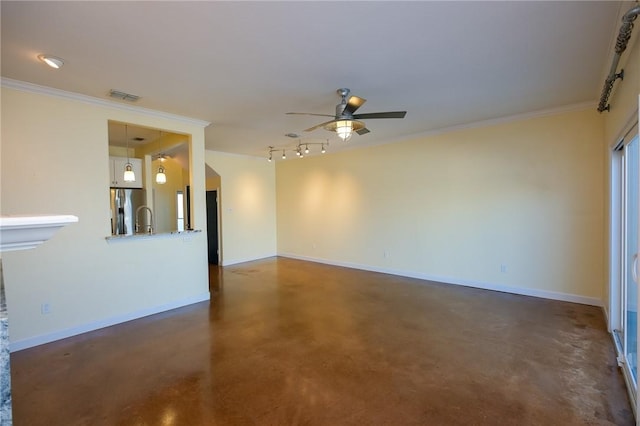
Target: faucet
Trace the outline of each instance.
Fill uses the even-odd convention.
[[[153,215],[152,211],[148,206],[144,205],[137,207],[135,216],[136,218],[135,229],[136,233],[139,233],[140,227],[139,221],[138,218],[140,210],[146,209],[149,212],[150,222],[148,226],[148,233],[151,234],[153,233]]]

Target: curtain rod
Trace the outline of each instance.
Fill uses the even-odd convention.
[[[622,18],[622,24],[616,41],[615,52],[609,74],[605,81],[597,111],[601,112],[610,110],[610,105],[607,103],[614,83],[618,78],[623,79],[624,77],[624,70],[621,70],[620,73],[616,73],[617,66],[623,52],[625,51],[633,29],[633,23],[640,13],[640,5],[636,5],[628,11],[625,14]]]

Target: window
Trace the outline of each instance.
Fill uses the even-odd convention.
[[[184,221],[184,196],[182,191],[177,191],[176,200],[176,208],[177,208],[176,212],[177,222],[177,231],[181,232],[185,230]]]

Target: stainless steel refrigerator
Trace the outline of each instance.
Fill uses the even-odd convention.
[[[136,217],[135,217],[138,207],[145,205],[145,191],[142,189],[116,188],[110,188],[111,212],[111,223],[112,235],[131,235],[135,234]],[[147,217],[146,212],[140,212],[140,229],[147,229]]]

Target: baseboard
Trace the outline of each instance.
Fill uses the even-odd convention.
[[[605,323],[607,327],[608,332],[611,334],[613,333],[613,330],[612,330],[610,321],[609,312],[607,308],[606,304],[602,303],[602,307],[603,315],[605,319]]]
[[[399,270],[339,261],[297,255],[289,253],[279,253],[278,256],[283,257],[325,264],[388,274],[437,282],[503,292],[569,302],[602,307],[603,301],[596,298],[558,292],[536,289],[506,286],[499,284],[490,283],[449,277],[437,276],[411,271]]]
[[[278,254],[274,253],[272,254],[271,254],[259,257],[244,258],[238,259],[227,260],[225,259],[222,260],[221,266],[229,266],[247,262],[256,261],[278,256],[276,255]]]
[[[37,346],[92,331],[148,316],[193,304],[209,300],[211,294],[207,293],[166,304],[149,308],[134,312],[97,321],[71,328],[13,342],[10,343],[10,351],[14,352]]]

